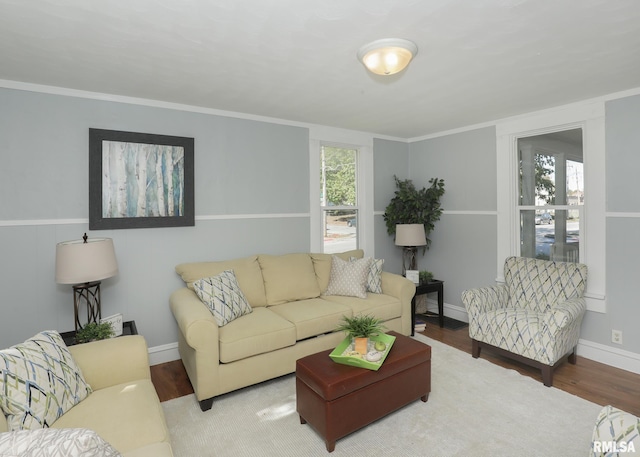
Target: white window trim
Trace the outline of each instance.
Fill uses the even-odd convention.
[[[357,189],[358,203],[358,246],[370,257],[375,256],[373,201],[373,136],[369,134],[319,126],[310,128],[309,158],[310,176],[310,246],[311,252],[322,252],[323,248],[322,235],[322,216],[320,204],[320,153],[322,145],[344,147],[358,149]]]
[[[517,140],[521,137],[538,135],[576,128],[582,128],[583,138],[585,201],[584,208],[585,222],[581,226],[581,237],[584,241],[584,257],[580,260],[589,267],[586,294],[587,310],[605,314],[606,310],[605,226],[605,110],[603,101],[593,101],[583,103],[568,105],[502,121],[496,125],[497,145],[498,212],[497,239],[498,250],[497,263],[497,282],[503,282],[503,267],[505,257],[519,254],[517,207],[518,188],[517,177]]]

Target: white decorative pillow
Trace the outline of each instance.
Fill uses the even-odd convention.
[[[210,310],[219,327],[223,326],[237,318],[243,315],[251,313],[252,309],[239,286],[233,270],[226,270],[221,273],[213,277],[199,279],[193,283],[194,289],[196,293],[201,300]]]
[[[0,433],[0,456],[64,457],[122,457],[120,453],[104,440],[94,431],[87,429],[48,429],[28,430],[17,431],[6,433]]]
[[[382,294],[382,287],[381,276],[383,269],[384,259],[370,259],[370,268],[367,279],[367,291],[378,294]],[[354,257],[350,257],[349,261],[354,261],[359,260]]]
[[[370,258],[347,261],[335,256],[332,256],[331,272],[328,286],[325,295],[333,295],[352,296],[360,298],[367,298],[367,279],[369,272],[371,260]]]
[[[0,351],[0,407],[7,418],[9,429],[13,431],[37,429],[49,427],[61,416],[75,405],[87,397],[92,390],[86,382],[59,333],[55,331],[43,331],[23,343],[4,350]]]

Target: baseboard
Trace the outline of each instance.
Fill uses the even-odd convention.
[[[443,303],[444,315],[451,318],[464,322],[468,322],[468,316],[466,311],[464,307]],[[427,310],[430,312],[438,313],[438,305],[436,300],[428,299],[427,302]]]
[[[181,359],[178,350],[178,342],[152,347],[148,349],[150,364],[151,366],[160,364]]]
[[[445,316],[464,322],[469,322],[467,313],[464,307],[462,307],[445,303],[444,306],[444,312]]]
[[[640,374],[640,354],[631,352],[587,340],[580,339],[578,344],[577,355],[611,366],[638,374]]]

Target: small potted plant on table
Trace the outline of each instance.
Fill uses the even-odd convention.
[[[360,315],[351,317],[344,316],[342,322],[337,329],[339,331],[343,331],[354,341],[354,350],[358,352],[362,355],[366,354],[368,350],[368,346],[369,338],[384,333],[385,326],[383,325],[381,320],[369,315]]]
[[[75,337],[76,343],[83,343],[110,338],[114,336],[114,331],[112,325],[107,322],[100,323],[92,322],[87,324],[76,332]]]
[[[426,284],[434,280],[434,277],[432,272],[424,270],[420,270],[422,271],[419,271],[419,280],[420,284]]]

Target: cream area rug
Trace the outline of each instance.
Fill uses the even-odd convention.
[[[238,456],[353,456],[487,457],[505,456],[584,457],[589,453],[593,428],[600,406],[555,388],[544,387],[542,383],[468,354],[419,334],[416,339],[432,346],[432,390],[427,403],[417,401],[338,441],[334,453],[327,453],[323,439],[308,425],[300,424],[295,401],[295,375],[286,376],[215,398],[211,411],[202,412],[193,394],[162,403],[171,436],[175,457]]]

